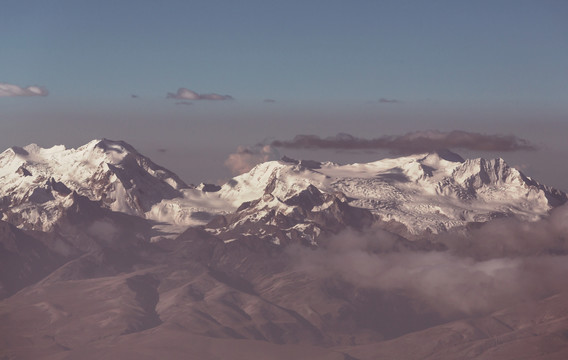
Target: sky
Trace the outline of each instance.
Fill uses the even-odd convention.
[[[539,150],[498,152],[465,151],[465,156],[502,157],[539,181],[568,191],[567,141],[568,124],[568,2],[562,0],[422,1],[294,1],[123,1],[31,0],[3,2],[0,14],[0,149],[36,143],[47,148],[60,143],[73,148],[96,138],[124,140],[161,165],[179,174],[187,183],[221,182],[232,175],[224,161],[239,148],[310,134],[325,137],[345,132],[361,138],[377,138],[429,130],[444,132],[459,130],[487,134],[513,135],[530,141]],[[371,161],[389,155],[383,151],[291,149],[275,149],[278,155],[345,162]]]

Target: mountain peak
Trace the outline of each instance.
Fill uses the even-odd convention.
[[[287,200],[313,187],[323,194],[343,193],[348,200],[349,205],[370,210],[383,223],[405,228],[407,232],[400,235],[407,236],[419,235],[425,232],[436,233],[452,228],[465,226],[469,223],[487,221],[497,216],[513,216],[532,221],[546,215],[551,208],[567,201],[566,194],[547,187],[527,178],[511,167],[502,159],[487,160],[482,158],[465,160],[459,155],[448,150],[441,149],[431,153],[379,160],[374,162],[343,165],[323,162],[316,171],[300,167],[300,161],[284,158],[279,162],[267,162],[246,173],[235,178],[220,191],[220,195],[235,204],[239,202],[252,202],[268,193],[286,205]],[[292,209],[286,209],[279,204],[273,209],[283,214],[292,213]],[[316,206],[317,210],[327,208],[326,203]]]
[[[76,149],[67,149],[62,145],[47,148],[42,148],[36,144],[31,144],[22,148],[14,147],[0,155],[0,197],[8,198],[0,206],[0,211],[7,212],[19,211],[29,215],[29,219],[21,216],[22,223],[31,221],[30,227],[50,227],[52,221],[40,215],[52,212],[50,209],[65,205],[64,195],[73,191],[112,210],[144,217],[153,205],[165,199],[172,199],[182,196],[181,190],[189,187],[174,173],[156,164],[136,151],[133,147],[126,142],[104,139],[92,141]],[[29,208],[27,212],[23,212],[22,206]]]

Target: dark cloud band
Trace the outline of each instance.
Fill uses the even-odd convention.
[[[505,151],[536,150],[536,147],[527,140],[511,135],[489,135],[471,132],[461,131],[442,132],[436,131],[406,133],[405,135],[393,136],[387,136],[371,139],[358,138],[348,134],[339,134],[333,137],[322,138],[315,135],[299,135],[290,140],[285,141],[275,140],[269,145],[282,148],[327,149],[356,150],[385,149],[395,153],[404,154],[418,153],[455,148],[484,151]]]

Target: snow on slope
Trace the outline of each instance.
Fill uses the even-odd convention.
[[[155,204],[165,199],[172,199],[181,196],[182,190],[189,187],[173,173],[159,166],[140,154],[131,146],[124,142],[103,139],[93,141],[76,149],[67,149],[61,145],[46,149],[33,144],[23,147],[13,147],[0,154],[0,194],[2,198],[1,207],[5,219],[10,219],[18,225],[25,223],[24,227],[45,230],[49,229],[60,213],[61,207],[69,207],[70,195],[73,191],[99,202],[104,206],[112,210],[139,216],[143,216]]]
[[[222,188],[219,195],[235,204],[261,197],[264,192],[271,193],[283,202],[311,184],[324,193],[341,192],[347,196],[350,205],[370,209],[380,220],[401,222],[412,235],[426,231],[436,233],[472,222],[483,222],[499,216],[516,216],[528,220],[535,220],[545,215],[553,207],[566,201],[566,194],[539,184],[508,165],[501,159],[486,160],[482,159],[464,160],[456,154],[446,151],[436,153],[414,155],[362,164],[339,165],[331,163],[323,163],[319,166],[308,168],[298,164],[275,161],[260,164],[248,173],[236,177]]]
[[[566,201],[566,194],[539,184],[508,165],[501,159],[480,159],[464,160],[459,155],[446,151],[381,160],[369,163],[344,165],[287,159],[260,164],[249,172],[233,178],[219,189],[214,186],[189,187],[173,173],[155,164],[124,142],[102,139],[93,141],[76,149],[66,149],[63,145],[43,149],[34,144],[22,148],[13,147],[0,154],[0,210],[5,220],[24,228],[49,230],[64,209],[72,204],[72,191],[87,197],[110,209],[154,220],[162,230],[178,234],[188,226],[208,223],[215,215],[236,213],[239,224],[267,220],[260,214],[275,214],[283,218],[295,214],[297,223],[298,214],[324,212],[329,208],[337,213],[339,202],[370,210],[379,220],[403,224],[411,235],[426,231],[435,233],[500,216],[515,216],[534,221],[554,207]],[[308,200],[299,213],[298,199]],[[253,204],[242,211],[238,209],[246,201]],[[311,186],[316,188],[309,191],[304,193]]]

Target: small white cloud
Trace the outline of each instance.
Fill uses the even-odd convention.
[[[168,93],[166,97],[170,99],[185,100],[233,100],[233,97],[229,95],[222,95],[214,93],[206,94],[198,94],[197,92],[190,90],[186,88],[179,88],[176,93]]]
[[[23,88],[19,86],[11,84],[5,83],[0,83],[0,97],[5,97],[28,96],[47,96],[49,92],[46,88],[38,86],[30,86]]]

